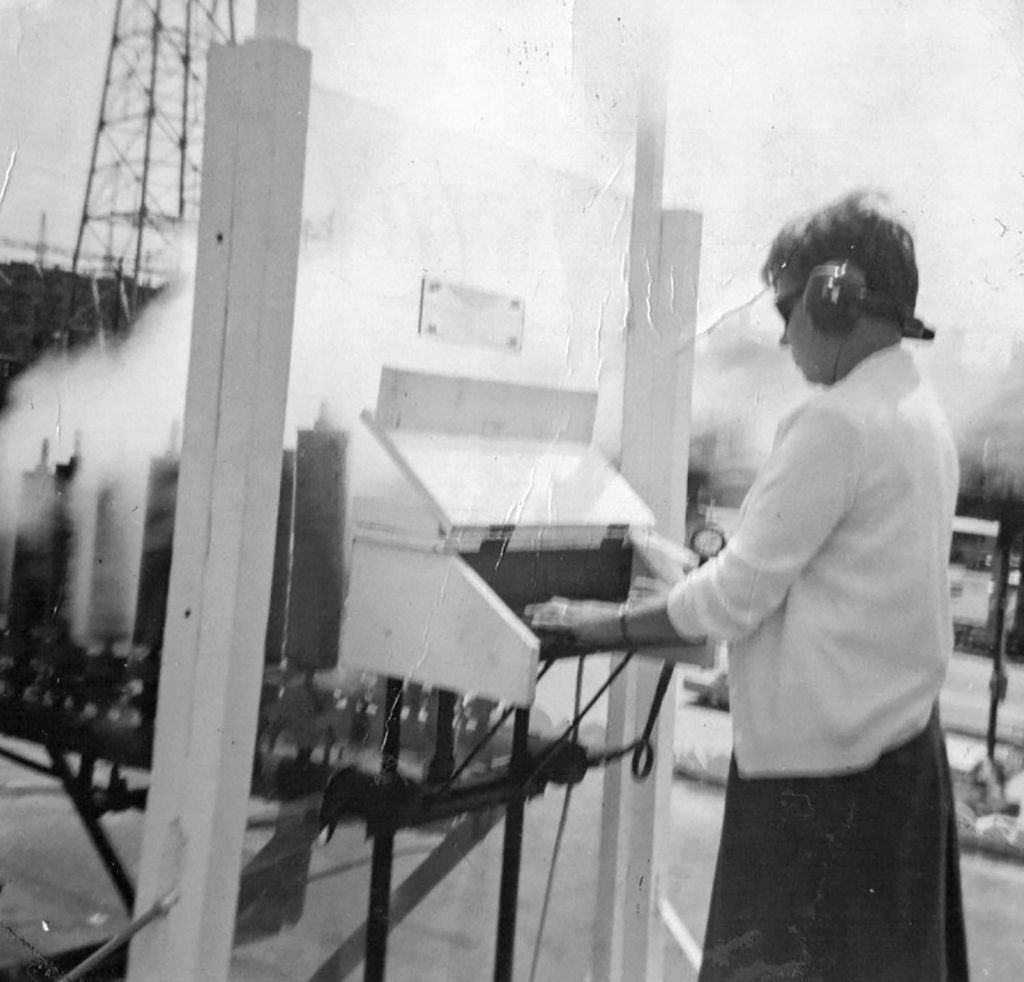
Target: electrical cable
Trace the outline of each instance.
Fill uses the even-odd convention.
[[[529,977],[529,982],[535,982],[541,946],[553,887],[554,875],[566,826],[573,786],[569,784],[566,788],[552,852],[551,860],[540,915]],[[573,720],[579,720],[584,666],[584,659],[578,660],[573,712]]]
[[[643,732],[633,753],[631,768],[633,776],[638,779],[645,779],[653,769],[654,757],[653,734],[664,698],[670,684],[674,668],[673,662],[666,661],[662,667]]]
[[[548,746],[547,751],[541,758],[534,769],[524,782],[524,786],[529,787],[559,750],[577,731],[582,720],[610,687],[615,680],[624,670],[632,659],[635,653],[635,649],[631,649],[624,654],[621,659],[583,709],[576,714],[573,720],[563,733]]]
[[[674,665],[666,661],[660,674],[642,735],[625,746],[594,755],[587,754],[587,767],[614,762],[628,755],[633,754],[632,773],[638,779],[645,779],[653,767],[654,752],[651,740],[656,722],[673,673]],[[578,663],[572,723],[548,750],[529,779],[527,785],[540,772],[559,747],[576,733],[582,719],[634,656],[635,649],[628,651],[585,707],[581,710],[584,663],[582,657]],[[529,981],[535,982],[540,950],[552,892],[554,876],[566,826],[573,784],[567,784],[555,838],[534,948]]]
[[[663,666],[650,707],[646,724],[641,735],[629,743],[619,747],[587,755],[587,767],[601,766],[616,762],[626,756],[633,755],[632,772],[634,777],[641,781],[649,775],[653,765],[654,751],[651,738],[674,668],[673,663],[666,662]]]
[[[437,790],[432,793],[435,797],[439,797],[452,786],[477,756],[519,707],[512,703],[503,711],[496,722],[492,725],[477,744],[470,751],[453,772]],[[541,680],[554,664],[553,660],[544,664],[538,673],[537,680]]]
[[[651,741],[653,730],[673,669],[671,662],[663,666],[642,735],[624,747],[586,755],[587,767],[610,763],[634,753],[633,776],[642,779],[650,773],[654,753]],[[581,657],[578,661],[572,720],[567,728],[550,744],[532,772],[523,783],[524,787],[529,787],[562,746],[577,735],[581,721],[607,691],[637,653],[635,647],[627,650],[585,706],[581,708],[584,661]],[[531,964],[530,982],[534,982],[553,889],[554,876],[564,837],[572,795],[573,783],[568,783],[566,789],[555,837]],[[505,710],[455,771],[434,794],[439,796],[452,786],[471,761],[498,731],[517,707],[509,706]],[[555,662],[548,662],[537,676],[542,677]]]

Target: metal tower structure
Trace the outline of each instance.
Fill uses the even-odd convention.
[[[83,207],[72,262],[73,271],[117,277],[129,317],[136,311],[141,282],[156,286],[175,270],[174,235],[181,222],[195,219],[198,210],[207,48],[212,44],[235,42],[234,0],[117,0],[112,34]],[[87,258],[98,253],[104,257],[99,264]]]

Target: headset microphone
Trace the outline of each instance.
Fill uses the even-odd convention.
[[[925,341],[933,341],[935,337],[935,333],[934,329],[926,325],[919,319],[915,317],[909,317],[902,325],[902,336],[909,339]]]

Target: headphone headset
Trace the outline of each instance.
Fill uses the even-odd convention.
[[[824,333],[846,335],[851,331],[858,317],[865,312],[880,314],[894,318],[900,325],[903,337],[932,341],[935,332],[913,316],[913,309],[889,296],[868,290],[863,271],[848,262],[829,262],[812,268],[802,296],[805,308],[814,325]]]

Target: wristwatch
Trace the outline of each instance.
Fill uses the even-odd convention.
[[[718,554],[724,547],[726,543],[726,537],[724,531],[716,525],[707,524],[700,527],[693,532],[690,539],[690,545],[693,550],[703,561],[711,558]]]

